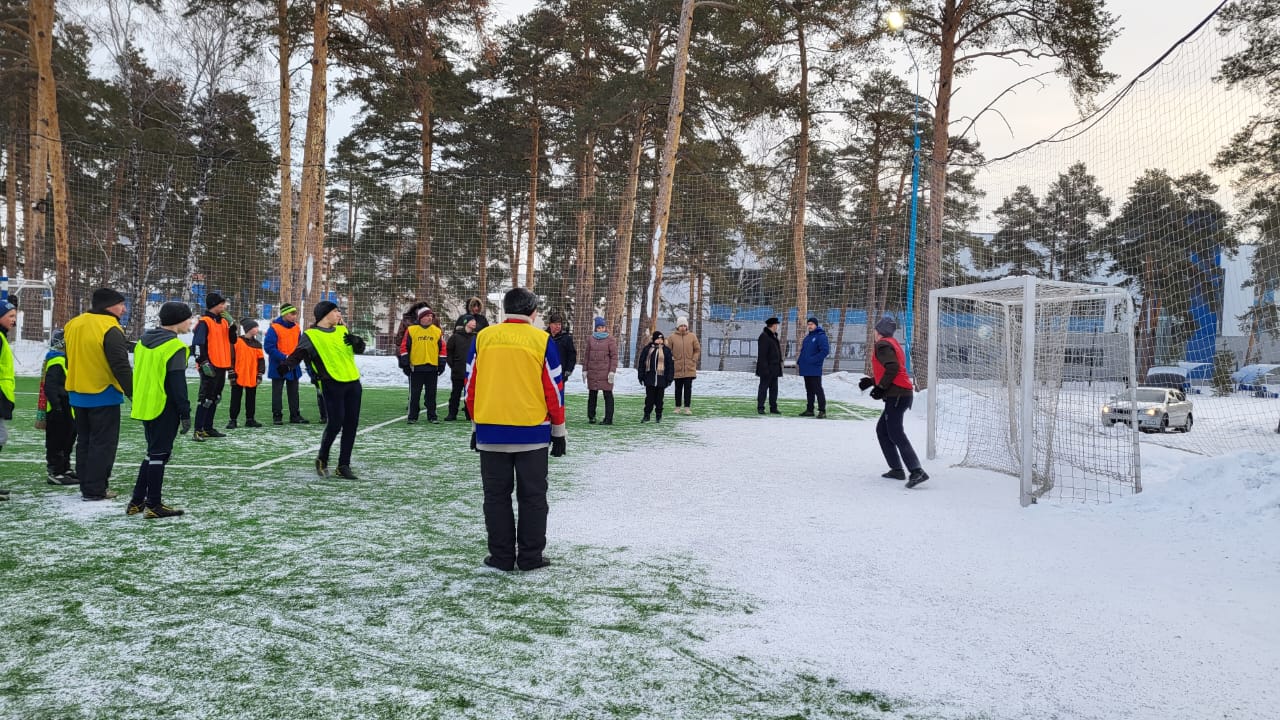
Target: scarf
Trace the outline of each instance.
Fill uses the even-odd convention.
[[[598,340],[602,340],[609,337],[609,333],[607,332],[593,332],[592,337]]]
[[[663,376],[665,372],[665,355],[662,351],[662,347],[652,344],[652,350],[655,357],[653,362],[656,376],[659,377]]]

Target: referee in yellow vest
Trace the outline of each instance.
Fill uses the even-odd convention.
[[[132,397],[132,370],[128,356],[128,344],[119,321],[126,308],[124,296],[112,288],[101,288],[93,292],[90,311],[71,319],[64,328],[68,365],[67,387],[70,403],[73,408],[78,438],[76,464],[82,497],[86,501],[100,501],[116,497],[117,493],[108,487],[116,456],[120,429],[120,407],[126,397]]]
[[[352,480],[359,479],[350,466],[356,431],[359,421],[362,391],[359,372],[353,357],[364,352],[366,343],[362,338],[350,333],[344,325],[341,311],[334,302],[322,301],[314,307],[315,324],[303,332],[296,348],[281,365],[286,369],[291,369],[303,362],[307,363],[310,374],[319,384],[326,409],[327,419],[315,465],[316,473],[322,477],[329,477],[330,450],[336,437],[341,434],[336,476]]]

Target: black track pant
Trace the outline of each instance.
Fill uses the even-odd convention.
[[[769,401],[769,409],[772,411],[777,411],[778,383],[778,377],[760,377],[757,396],[757,407],[759,411],[764,411],[765,407],[766,393]]]
[[[47,469],[49,474],[56,475],[65,473],[71,469],[71,455],[75,446],[77,434],[75,422],[67,408],[62,410],[48,412],[46,416],[46,435],[45,440]]]
[[[599,393],[603,393],[605,406],[604,421],[611,423],[613,419],[614,407],[614,395],[612,391],[606,390],[601,391],[597,390],[590,390],[588,401],[588,416],[589,420],[595,420],[598,405],[597,398]]]
[[[806,410],[810,412],[814,411],[815,397],[817,401],[817,407],[820,412],[825,412],[825,394],[822,383],[822,376],[804,376],[804,380],[806,393]]]
[[[179,419],[175,410],[168,406],[153,420],[144,421],[144,431],[147,443],[147,455],[140,467],[131,498],[132,504],[144,504],[149,507],[159,507],[162,503],[162,488],[166,465],[171,456],[173,447],[179,428]]]
[[[648,419],[652,413],[656,414],[656,418],[660,420],[663,414],[665,398],[665,387],[655,387],[646,385],[646,395],[644,409],[644,418]]]
[[[437,420],[437,397],[438,375],[433,366],[428,372],[413,372],[410,376],[410,402],[408,412],[408,420],[418,420],[421,407],[426,408],[428,420]]]
[[[343,382],[327,380],[322,383],[322,394],[326,409],[327,422],[323,434],[318,457],[328,463],[333,442],[341,433],[338,466],[349,466],[359,421],[362,393],[361,381]]]
[[[230,420],[234,421],[238,418],[241,407],[241,400],[243,395],[244,402],[245,416],[247,420],[254,420],[256,412],[256,397],[257,387],[244,387],[233,383],[232,387],[229,416]]]
[[[546,543],[548,470],[548,449],[511,453],[480,451],[480,461],[483,490],[483,510],[488,539],[488,550],[494,564],[500,567],[509,567],[514,563],[522,567],[529,567],[541,562]],[[517,522],[511,498],[514,489],[519,513]]]
[[[914,470],[921,468],[919,460],[903,429],[903,419],[906,412],[912,407],[913,396],[884,398],[885,408],[877,423],[876,429],[877,437],[887,464],[892,469],[901,469]]]
[[[273,420],[283,420],[283,394],[287,387],[289,414],[291,420],[296,419],[300,416],[299,381],[274,378],[271,380],[272,390],[272,414]]]
[[[467,418],[471,419],[462,402],[465,386],[465,378],[453,378],[450,396],[448,404],[448,417],[452,417],[456,418],[460,409],[466,414]]]
[[[119,438],[121,412],[119,404],[99,407],[77,407],[74,411],[78,442],[76,450],[76,464],[82,496],[88,498],[102,498],[108,488],[108,482],[114,466]]]
[[[674,382],[674,389],[675,407],[691,407],[691,389],[694,378],[676,378]]]
[[[201,372],[197,408],[194,421],[194,430],[214,430],[214,416],[225,385],[227,370],[214,368],[212,377],[208,376]]]

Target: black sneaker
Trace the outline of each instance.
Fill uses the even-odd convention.
[[[929,479],[928,474],[923,469],[919,468],[911,471],[910,476],[906,484],[906,488],[913,488],[919,485]]]
[[[202,442],[206,440],[208,436],[205,431],[201,430],[197,430],[192,433],[192,440],[198,442]]]
[[[756,412],[760,415],[765,415],[766,411],[762,408],[758,408]]]
[[[234,429],[238,428],[238,423],[236,419],[231,419],[224,428],[229,429]]]
[[[214,428],[209,428],[204,431],[205,438],[221,438],[226,437],[226,434],[222,433]]]
[[[596,422],[595,418],[589,418],[588,420],[589,424],[596,424]]]
[[[344,479],[355,480],[360,479],[354,472],[349,465],[342,465],[337,468],[336,476]]]
[[[264,426],[254,419],[250,419],[246,421],[245,426],[247,428],[259,428]]]
[[[820,411],[814,416],[818,419],[825,419],[826,417],[826,412],[824,411]]]
[[[276,426],[282,426],[284,423],[282,417],[276,417],[272,419],[272,424]]]
[[[64,474],[73,479],[78,482],[78,476],[76,471],[74,469],[68,470]]]
[[[799,417],[814,417],[814,413],[811,409],[807,409],[799,414]]]
[[[614,424],[612,420],[613,419],[605,419],[600,423],[601,425],[610,426]]]
[[[774,408],[769,411],[770,414],[778,415],[782,414],[780,410],[776,408]]]
[[[5,501],[9,500],[10,490],[6,488],[0,488],[0,501]]]
[[[162,504],[158,506],[146,506],[144,513],[144,519],[153,519],[175,517],[184,515],[185,510],[173,508]]]
[[[518,564],[520,569],[523,571],[530,571],[549,566],[552,564],[551,561],[545,558],[541,558],[531,563],[524,563]]]
[[[301,416],[293,417],[288,421],[292,424],[309,424],[309,420]]]
[[[144,504],[141,502],[135,502],[131,500],[126,507],[126,515],[131,516],[139,514],[144,511]]]
[[[491,556],[486,556],[483,562],[486,566],[505,572],[512,572],[515,568],[514,563],[501,563],[497,561]]]
[[[648,416],[644,416],[641,421],[642,423],[646,423],[650,422],[650,417]]]
[[[907,480],[907,475],[904,469],[892,469],[882,474],[883,478],[894,480]]]
[[[437,418],[433,417],[428,419],[429,424],[439,424],[440,422],[441,421]]]
[[[317,457],[315,461],[315,468],[317,475],[323,478],[329,477],[329,472],[327,466],[327,460]]]
[[[411,425],[418,424],[419,420],[416,418],[411,418],[406,420],[407,424]]]
[[[73,477],[66,473],[49,473],[47,480],[48,484],[62,486],[75,485],[79,484],[78,478]]]

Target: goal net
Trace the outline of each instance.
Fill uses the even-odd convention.
[[[1026,275],[938,290],[930,294],[928,429],[928,457],[940,454],[960,458],[960,464],[1011,474],[1020,479],[1020,499],[1024,506],[1042,497],[1084,501],[1102,501],[1141,490],[1137,423],[1107,423],[1101,410],[1109,401],[1130,398],[1135,368],[1132,303],[1126,291],[1111,287],[1041,280]]]

